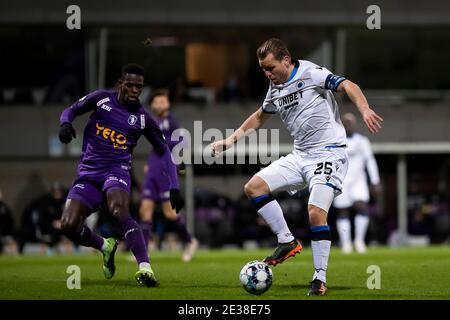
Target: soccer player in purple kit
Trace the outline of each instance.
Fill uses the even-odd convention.
[[[147,163],[144,170],[146,174],[142,189],[142,199],[139,212],[140,212],[141,228],[143,231],[146,245],[151,238],[153,215],[156,201],[161,203],[162,210],[166,219],[174,222],[175,230],[184,244],[185,248],[182,257],[183,261],[188,262],[191,260],[198,246],[198,240],[192,237],[188,231],[185,224],[173,209],[170,203],[169,195],[170,187],[167,180],[162,176],[165,172],[160,168],[165,164],[161,163],[161,159],[154,151],[149,154]],[[182,143],[182,136],[176,140],[172,140],[172,133],[180,127],[178,123],[169,110],[170,106],[169,92],[164,89],[157,89],[152,95],[150,103],[153,118],[163,133],[170,150],[172,150],[178,143]]]
[[[62,143],[69,143],[75,136],[75,131],[71,123],[78,116],[88,112],[92,112],[84,131],[82,152],[77,172],[77,176],[68,195],[62,217],[61,231],[70,239],[80,245],[101,250],[103,257],[103,270],[105,278],[111,279],[115,272],[114,258],[118,242],[113,238],[105,239],[91,231],[84,223],[85,219],[94,211],[99,204],[105,201],[109,211],[118,221],[126,241],[134,255],[139,266],[134,278],[141,284],[150,287],[159,285],[151,267],[141,228],[131,216],[129,210],[131,181],[130,176],[132,151],[141,135],[145,136],[153,146],[162,164],[161,169],[170,188],[170,200],[172,207],[177,212],[183,207],[184,202],[180,194],[176,167],[173,162],[170,151],[158,126],[138,101],[144,85],[144,68],[136,64],[128,64],[123,67],[117,90],[97,90],[83,97],[62,112],[60,119],[60,128],[59,137]]]

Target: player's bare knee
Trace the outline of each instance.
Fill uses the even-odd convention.
[[[74,234],[79,227],[80,225],[80,221],[77,220],[79,219],[74,218],[73,215],[63,215],[61,219],[61,232],[65,235],[69,235]]]
[[[348,218],[349,216],[349,210],[347,209],[338,209],[337,212],[338,217],[341,218]]]
[[[359,211],[367,211],[368,209],[368,204],[365,202],[361,201],[357,201],[354,203],[354,207]]]
[[[310,225],[312,226],[316,226],[323,225],[327,223],[327,212],[322,209],[316,206],[312,205],[308,205],[308,209]]]
[[[69,223],[67,219],[62,218],[61,221],[61,231],[63,234],[67,234],[71,228],[70,227]]]
[[[143,221],[152,221],[152,214],[147,211],[140,211],[140,220]]]
[[[141,206],[139,210],[139,216],[142,222],[143,221],[151,221],[152,219],[152,215],[149,209],[144,206]]]
[[[169,220],[174,221],[178,218],[178,214],[176,212],[172,207],[170,202],[164,202],[162,205],[163,215],[164,213],[165,218]]]
[[[244,191],[248,198],[252,198],[261,195],[270,193],[267,186],[263,180],[261,178],[257,177],[253,177],[251,180],[246,183],[244,187]]]
[[[250,180],[249,182],[247,182],[244,186],[244,191],[247,196],[247,197],[251,197],[254,192],[254,189],[252,184]]]
[[[143,199],[140,205],[139,212],[139,216],[142,222],[143,221],[152,221],[153,215],[154,204],[153,201],[147,199]]]
[[[178,217],[177,213],[172,209],[170,210],[164,211],[164,215],[168,220],[175,221]]]
[[[123,203],[119,202],[119,201],[114,200],[110,202],[109,207],[110,212],[112,213],[114,217],[119,218],[126,216],[128,213],[128,211]]]

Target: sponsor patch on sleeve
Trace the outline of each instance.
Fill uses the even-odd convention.
[[[97,102],[96,105],[99,106],[105,103],[110,101],[109,97],[107,97]],[[81,98],[83,99],[86,97]]]

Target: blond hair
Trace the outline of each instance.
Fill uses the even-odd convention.
[[[257,50],[257,56],[259,60],[262,60],[266,58],[268,54],[272,53],[276,59],[280,61],[286,56],[290,57],[291,59],[291,55],[285,43],[281,40],[277,38],[271,38],[260,45],[260,46]],[[291,61],[292,63],[292,58]]]

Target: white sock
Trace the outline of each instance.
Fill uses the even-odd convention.
[[[144,269],[148,269],[150,268],[150,264],[146,262],[142,262],[140,263],[139,264],[139,268],[140,270]]]
[[[103,238],[103,244],[101,248],[102,252],[103,251],[105,250],[107,246],[106,243],[107,243],[105,238]]]
[[[347,246],[351,246],[351,226],[350,219],[348,218],[338,218],[336,221],[336,225],[339,236],[340,241],[341,243],[341,247]]]
[[[313,278],[313,280],[317,278],[326,284],[326,273],[330,251],[331,244],[331,240],[322,240],[316,241],[312,240],[311,243],[312,252],[315,271]]]
[[[279,243],[286,243],[294,240],[294,238],[288,227],[286,222],[281,208],[279,204],[275,199],[262,207],[258,211],[258,212],[270,227],[272,231],[276,234]]]
[[[367,215],[357,214],[355,217],[355,241],[360,241],[364,242],[369,222],[369,218]]]

